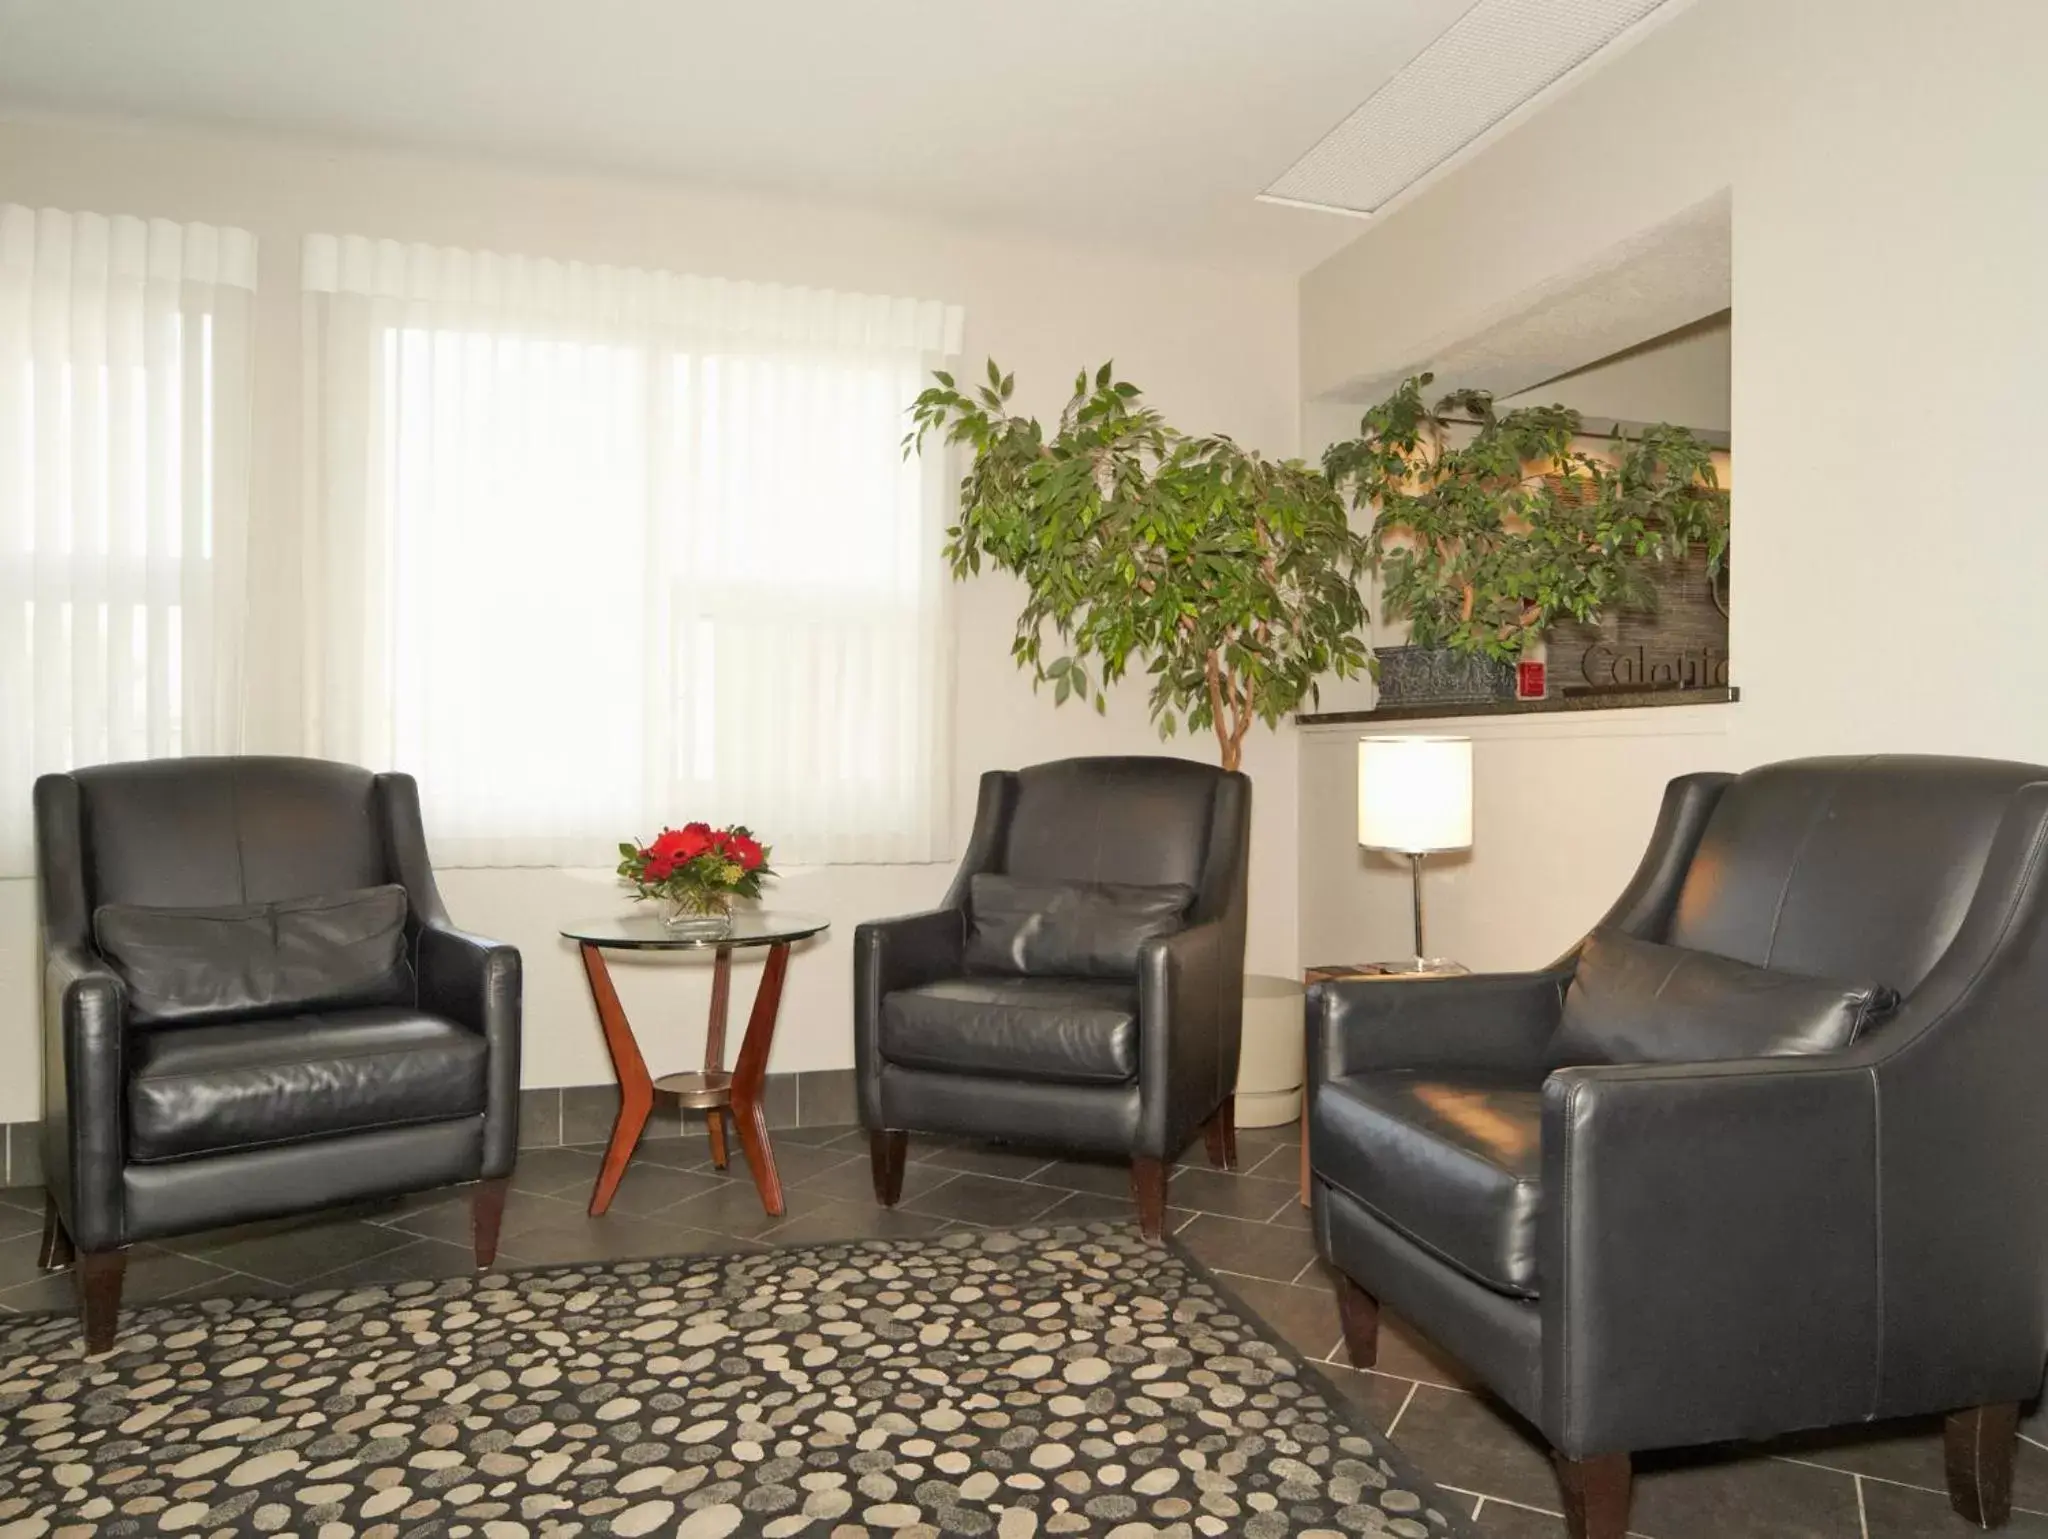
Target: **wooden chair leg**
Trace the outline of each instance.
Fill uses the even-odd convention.
[[[75,1259],[74,1276],[88,1355],[99,1355],[111,1350],[115,1342],[127,1253],[124,1249],[94,1252],[79,1252]]]
[[[2004,1403],[1959,1410],[1947,1416],[1944,1426],[1945,1473],[1952,1509],[1967,1521],[1985,1530],[2004,1526],[2010,1517],[2012,1485],[2017,1444],[2018,1404]]]
[[[38,1265],[45,1270],[55,1270],[71,1264],[74,1258],[74,1247],[60,1217],[54,1196],[46,1194],[45,1210]]]
[[[1131,1170],[1132,1188],[1137,1207],[1141,1232],[1147,1240],[1158,1242],[1163,1234],[1168,1182],[1168,1168],[1165,1160],[1138,1156],[1133,1158]]]
[[[476,1184],[471,1196],[473,1244],[476,1265],[479,1271],[489,1269],[495,1262],[503,1214],[509,1187],[509,1176],[482,1180]]]
[[[724,1108],[712,1107],[707,1110],[707,1131],[712,1163],[717,1170],[724,1171],[730,1166]]]
[[[1360,1369],[1372,1368],[1376,1363],[1379,1326],[1379,1305],[1377,1299],[1346,1275],[1332,1269],[1332,1278],[1338,1306],[1343,1337],[1351,1366]]]
[[[1632,1470],[1629,1454],[1602,1455],[1574,1460],[1553,1452],[1553,1461],[1559,1478],[1568,1539],[1625,1539],[1631,1503]]]
[[[884,1207],[894,1207],[901,1199],[907,1156],[907,1133],[901,1131],[871,1130],[870,1136],[871,1169],[876,1200]]]
[[[1202,1127],[1209,1159],[1213,1167],[1235,1171],[1238,1167],[1234,1119],[1234,1095],[1226,1096],[1214,1114]]]

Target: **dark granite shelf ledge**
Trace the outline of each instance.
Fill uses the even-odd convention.
[[[1727,704],[1740,700],[1737,686],[1682,689],[1675,688],[1552,695],[1541,699],[1507,699],[1383,706],[1370,710],[1298,714],[1294,720],[1301,726],[1354,725],[1461,718],[1573,713],[1608,710]]]

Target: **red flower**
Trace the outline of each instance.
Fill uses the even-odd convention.
[[[703,854],[712,847],[709,830],[704,824],[691,824],[680,830],[666,829],[643,854],[649,859],[666,862],[672,870],[674,866],[685,864]]]
[[[619,871],[645,890],[658,890],[678,882],[737,890],[743,879],[765,869],[769,851],[740,824],[719,829],[703,822],[692,822],[679,829],[666,828],[646,846],[623,845],[620,852],[627,857]]]

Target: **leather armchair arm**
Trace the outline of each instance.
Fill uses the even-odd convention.
[[[878,1039],[882,1000],[888,993],[956,975],[963,969],[966,919],[964,908],[947,907],[906,916],[860,923],[854,933],[854,984],[856,1077],[864,1124],[877,1130],[883,1127],[880,1099],[881,1058]]]
[[[488,1178],[509,1174],[516,1160],[520,1074],[523,962],[518,948],[460,931],[443,921],[423,923],[418,934],[418,980],[420,1009],[475,1030],[487,1039],[489,1059],[482,1176]]]
[[[1536,1071],[1542,1067],[1543,1051],[1557,1025],[1572,969],[1567,965],[1542,971],[1417,979],[1348,979],[1319,982],[1308,989],[1306,1005],[1310,1083],[1373,1069],[1446,1068]]]
[[[515,1037],[521,996],[522,958],[517,948],[441,924],[423,924],[418,935],[419,992],[421,1009],[490,1036],[505,1027],[508,1015]]]
[[[1545,1430],[1572,1457],[1759,1435],[1773,1427],[1845,1424],[1867,1418],[1876,1402],[1882,1298],[1879,1269],[1877,1088],[1866,1050],[1841,1054],[1692,1064],[1583,1067],[1559,1070],[1544,1085],[1539,1275],[1543,1315]]]
[[[59,1190],[69,1234],[77,1248],[90,1251],[112,1249],[126,1242],[122,1174],[125,1158],[125,988],[118,976],[82,947],[58,944],[46,953],[43,1004],[44,1144],[48,1181]]]
[[[1226,958],[1230,929],[1227,921],[1219,918],[1142,942],[1138,954],[1140,1128],[1138,1152],[1162,1159],[1173,1159],[1187,1130],[1205,1117],[1234,1081],[1237,1067],[1234,1051],[1224,1064],[1224,1010],[1242,1010],[1241,980],[1227,975]]]
[[[947,908],[859,924],[855,933],[855,965],[859,1003],[878,1006],[882,995],[957,975],[964,967],[965,911]]]
[[[1187,926],[1176,932],[1143,940],[1138,952],[1138,974],[1141,1026],[1149,1032],[1185,1034],[1212,1025],[1223,972],[1223,951],[1227,924],[1221,919]]]

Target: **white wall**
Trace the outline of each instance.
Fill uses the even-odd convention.
[[[276,535],[251,555],[257,578],[251,748],[291,752],[298,718],[299,656],[284,638],[298,593],[299,555],[290,512],[298,506],[299,238],[310,230],[362,234],[952,301],[966,306],[968,357],[991,353],[1016,374],[1027,410],[1056,413],[1077,368],[1111,357],[1178,422],[1284,454],[1296,448],[1295,286],[1285,280],[1174,266],[1089,246],[924,225],[850,210],[759,201],[622,180],[527,174],[500,166],[433,161],[265,138],[23,118],[0,121],[0,201],[228,223],[255,231],[260,244],[256,501]],[[1007,656],[1016,590],[993,578],[955,591],[954,814],[963,838],[981,770],[1078,753],[1160,751],[1135,690],[1105,720],[1032,693]],[[602,872],[453,871],[442,880],[458,922],[520,944],[528,965],[525,1082],[534,1086],[604,1082],[610,1073],[574,953],[554,936],[559,921],[615,907],[620,897]],[[859,919],[920,908],[941,893],[951,867],[845,867],[789,873],[775,901],[831,915],[831,938],[793,959],[773,1067],[777,1072],[851,1064],[849,939]],[[1247,766],[1257,781],[1251,948],[1253,965],[1287,973],[1297,966],[1294,742],[1262,733],[1247,745]],[[31,883],[0,883],[0,1122],[38,1116],[36,998]],[[704,969],[685,964],[616,968],[628,1008],[644,1028],[657,1070],[695,1065],[708,989]],[[1166,749],[1212,759],[1211,743],[1179,738]],[[736,1025],[752,992],[752,968],[736,980]]]
[[[1698,431],[1725,434],[1730,429],[1732,346],[1732,322],[1726,314],[1645,343],[1534,388],[1499,399],[1500,408],[1560,404],[1578,411],[1589,422],[1669,423]]]
[[[1412,951],[1411,889],[1407,859],[1360,850],[1355,841],[1357,739],[1417,730],[1452,732],[1473,738],[1474,844],[1468,853],[1427,857],[1423,875],[1428,951],[1482,971],[1538,966],[1563,953],[1603,913],[1634,871],[1654,822],[1663,781],[1692,771],[1734,768],[1730,707],[1690,706],[1454,721],[1425,726],[1323,727],[1305,729],[1300,748],[1302,844],[1302,957],[1311,965],[1400,959]]]
[[[1303,282],[1303,386],[1309,397],[1397,366],[1429,338],[1477,330],[1549,281],[1725,187],[1733,199],[1732,431],[1742,470],[1732,507],[1740,576],[1730,640],[1742,703],[1727,708],[1727,762],[1740,766],[1801,753],[1912,749],[2048,760],[2037,633],[2048,533],[2023,455],[2048,407],[2048,293],[2038,270],[2048,235],[2048,153],[2038,62],[2048,51],[2048,7],[2035,0],[1979,0],[1930,27],[1926,8],[1899,0],[1700,0],[1628,53],[1375,226]],[[1526,899],[1591,913],[1593,886],[1613,892],[1611,864],[1576,858],[1589,827],[1647,826],[1670,757],[1620,742],[1594,776],[1606,794],[1575,809],[1542,774],[1498,814],[1512,827],[1549,826],[1514,880]],[[1323,813],[1303,813],[1309,847],[1340,838]],[[1542,960],[1535,934],[1514,960]]]
[[[1965,24],[1928,29],[1924,9],[1903,0],[1699,0],[1672,23],[1363,236],[1303,281],[1303,389],[1318,394],[1406,352],[1415,339],[1485,315],[1725,186],[1734,202],[1733,432],[1743,471],[1733,510],[1745,581],[1735,620],[1745,736],[1762,752],[1913,741],[2048,756],[2048,715],[2020,707],[1994,659],[2025,653],[2048,535],[2009,456],[2044,406],[2048,295],[2037,268],[2048,225],[2048,150],[2034,62],[2048,46],[2048,8],[2028,0],[1977,0]],[[1905,645],[1893,639],[1909,615],[1938,615]],[[1558,168],[1583,168],[1568,199],[1556,196]],[[1906,551],[1916,553],[1903,605],[1894,600]]]

